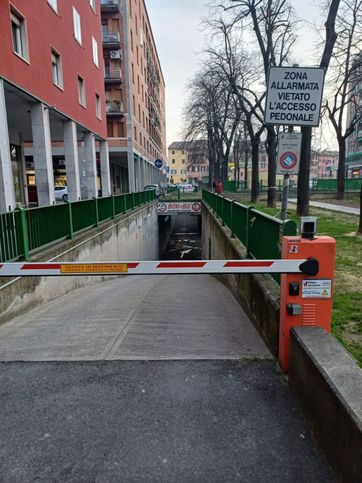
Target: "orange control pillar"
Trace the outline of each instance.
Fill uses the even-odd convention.
[[[279,362],[284,372],[288,372],[289,362],[289,353],[290,331],[291,327],[309,327],[316,326],[324,328],[329,333],[331,329],[333,281],[334,277],[335,251],[335,239],[325,236],[318,236],[312,239],[293,237],[283,237],[282,254],[282,259],[301,259],[316,258],[319,263],[318,275],[312,276],[301,274],[283,274],[281,280],[280,317],[279,350]]]

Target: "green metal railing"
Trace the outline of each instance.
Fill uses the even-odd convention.
[[[312,189],[314,191],[337,191],[337,179],[314,179]],[[362,178],[345,178],[345,191],[359,191],[361,187],[362,182]]]
[[[311,180],[310,189],[311,192],[316,191],[337,191],[337,179],[325,178],[319,178]],[[250,191],[250,186],[247,190],[243,181],[238,182],[234,181],[227,181],[223,183],[224,191],[232,193]],[[361,187],[362,182],[362,178],[345,178],[345,191],[350,192],[359,191]],[[260,180],[258,190],[260,194],[267,193],[268,187],[263,180]],[[283,181],[280,179],[277,180],[276,190],[280,193],[283,189]]]
[[[12,212],[0,214],[0,263],[21,258],[28,259],[29,253],[42,247],[65,238],[73,238],[74,234],[80,231],[106,221],[144,204],[156,200],[156,191],[147,191],[136,193],[131,193],[101,198],[97,198],[86,200],[30,209],[18,208]]]
[[[235,236],[246,248],[248,257],[259,259],[281,259],[281,245],[280,240],[281,234],[294,237],[297,233],[297,224],[292,220],[286,220],[284,223],[280,220],[272,217],[257,210],[251,206],[245,206],[238,202],[229,199],[206,190],[202,191],[202,199],[207,206],[221,219],[222,223],[230,229],[232,236]],[[277,275],[272,278],[279,282],[280,277]]]

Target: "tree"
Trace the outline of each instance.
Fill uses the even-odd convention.
[[[301,128],[302,136],[300,167],[298,175],[297,214],[300,216],[306,216],[309,212],[309,183],[310,169],[311,151],[312,127],[305,126]],[[335,28],[335,24],[339,6],[341,0],[330,0],[327,19],[325,23],[326,35],[322,57],[320,63],[320,67],[325,69],[327,72],[331,58],[334,46],[337,36]]]
[[[194,77],[189,84],[189,96],[184,110],[185,126],[185,135],[186,139],[207,139],[210,168],[210,185],[214,177],[219,177],[223,180],[227,180],[228,172],[228,164],[235,134],[238,125],[240,121],[241,113],[236,107],[235,99],[229,85],[219,71],[206,60],[204,64]]]
[[[339,149],[337,199],[343,199],[345,192],[345,174],[346,140],[351,135],[362,118],[362,109],[358,101],[359,97],[356,93],[356,89],[361,80],[362,74],[362,0],[342,0],[336,22],[337,38],[331,61],[331,77],[330,82],[332,89],[331,95],[325,102],[325,111],[335,131]]]
[[[290,0],[232,0],[238,5],[233,5],[229,7],[224,7],[225,11],[236,9],[237,14],[234,19],[234,23],[240,22],[244,22],[243,28],[249,27],[257,42],[262,63],[263,71],[263,84],[267,84],[269,68],[273,66],[282,66],[288,61],[292,47],[296,39],[294,32],[296,25],[292,6]],[[268,207],[276,207],[276,154],[277,134],[274,126],[268,124],[267,129],[266,147],[268,156]]]
[[[360,211],[359,226],[357,234],[361,236],[362,236],[362,185],[361,183],[360,198]]]

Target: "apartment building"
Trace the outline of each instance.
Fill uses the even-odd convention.
[[[169,178],[171,183],[196,182],[208,183],[209,179],[209,163],[207,153],[207,141],[201,140],[191,141],[173,142],[168,148],[169,170]]]
[[[357,76],[357,80],[352,87],[354,90],[354,95],[351,102],[348,104],[347,113],[347,126],[357,117],[358,121],[354,131],[347,139],[346,173],[347,177],[362,177],[362,121],[361,117],[362,105],[362,70],[359,66],[359,75]],[[362,52],[356,57],[356,61],[361,65]]]
[[[338,151],[323,150],[321,151],[316,150],[312,150],[311,157],[310,174],[310,178],[337,178],[338,161]]]
[[[38,200],[40,206],[54,203],[54,173],[53,156],[56,149],[62,150],[67,183],[69,201],[98,196],[96,150],[100,153],[98,170],[101,174],[101,187],[104,196],[110,193],[110,186],[106,123],[104,77],[102,51],[102,38],[99,0],[37,0],[36,6],[27,0],[0,1],[0,41],[1,45],[0,72],[0,211],[12,210],[17,203],[27,204],[28,183],[27,168],[25,161],[25,145],[30,149]]]
[[[154,166],[155,159],[161,159],[165,165],[166,159],[165,94],[165,84],[148,14],[144,0],[101,0],[106,100],[107,122],[107,133],[109,144],[110,167],[113,192],[132,191],[142,190],[145,185],[152,183],[164,183],[166,178],[164,172]]]

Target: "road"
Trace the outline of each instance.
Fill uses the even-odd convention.
[[[339,212],[351,214],[359,216],[360,212],[359,208],[348,207],[346,206],[329,203],[320,202],[315,201],[311,201],[309,202],[310,206],[318,208],[326,209]],[[287,201],[294,204],[298,203],[297,202],[297,199],[292,198]]]
[[[276,364],[263,342],[229,291],[212,276],[186,276],[122,277],[77,290],[0,327],[0,405],[0,431],[3,437],[0,449],[0,480],[6,482],[201,482],[331,482],[332,477],[307,425]]]

